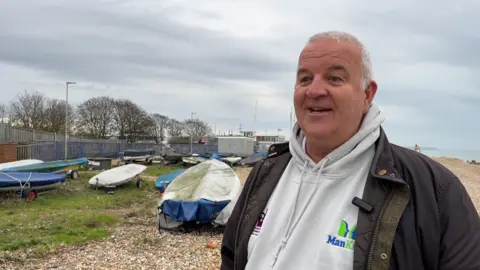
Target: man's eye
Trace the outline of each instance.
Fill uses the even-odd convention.
[[[311,78],[309,77],[304,77],[300,78],[300,80],[301,83],[306,83],[311,81]]]
[[[330,76],[329,78],[328,76],[328,81],[334,84],[338,84],[343,82],[344,81],[341,77],[337,76]]]

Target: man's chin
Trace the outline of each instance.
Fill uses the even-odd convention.
[[[333,128],[323,127],[310,127],[312,128],[303,129],[303,131],[307,139],[319,140],[320,139],[326,139],[330,138],[333,134],[334,132]]]

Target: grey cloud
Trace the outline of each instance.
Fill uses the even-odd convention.
[[[404,145],[417,143],[439,146],[447,145],[467,147],[476,143],[475,134],[480,132],[475,124],[480,95],[475,89],[480,60],[476,50],[480,42],[480,32],[474,30],[479,21],[478,16],[479,5],[470,0],[470,5],[459,9],[457,4],[434,1],[413,2],[408,0],[391,2],[373,1],[321,1],[296,3],[285,1],[269,1],[274,13],[282,15],[283,21],[273,27],[268,36],[255,39],[240,38],[177,19],[175,15],[188,11],[190,7],[168,7],[159,2],[163,9],[148,10],[148,5],[141,1],[69,1],[51,0],[41,1],[3,1],[0,10],[0,62],[37,69],[39,77],[22,78],[22,85],[35,86],[24,81],[50,77],[42,88],[55,87],[59,97],[63,92],[63,84],[54,82],[72,79],[85,82],[72,88],[73,103],[97,95],[108,95],[132,99],[150,112],[159,112],[178,119],[188,118],[191,111],[197,112],[199,118],[237,131],[239,123],[246,128],[252,125],[254,101],[262,95],[291,100],[293,93],[294,74],[298,55],[309,35],[318,31],[334,29],[351,31],[365,42],[372,54],[375,73],[381,75],[376,101],[381,105],[406,108],[412,115],[403,117],[404,123],[386,120],[385,126],[390,138]],[[259,132],[281,128],[285,131],[288,124],[288,108],[274,112],[265,104],[259,104],[257,127]],[[448,66],[465,68],[471,73],[456,81],[462,80],[457,86],[454,80],[440,80],[448,75]],[[422,69],[414,70],[415,64],[429,62],[432,72],[422,78]],[[409,129],[409,121],[415,121],[415,113],[425,120],[425,125]],[[419,76],[387,76],[386,72],[418,72]],[[199,15],[223,21],[221,16],[213,12],[204,12]],[[208,95],[208,100],[188,96],[199,91]],[[439,80],[435,80],[436,63],[441,63],[443,73],[438,73]],[[147,6],[141,10],[130,8],[131,3]],[[261,89],[264,84],[267,94],[256,93],[254,89]],[[472,91],[460,91],[455,87],[471,87]],[[395,71],[392,67],[405,66],[409,69]],[[249,83],[257,87],[249,90]],[[401,109],[389,113],[403,113]],[[236,1],[231,1],[234,9]]]
[[[431,62],[462,66],[467,66],[476,69],[480,68],[480,55],[477,50],[480,45],[480,32],[473,30],[479,22],[478,15],[479,5],[473,1],[460,1],[457,5],[452,2],[441,2],[431,0],[417,3],[412,2],[401,7],[382,10],[368,9],[362,9],[363,16],[354,17],[356,24],[369,31],[372,44],[376,43],[375,48],[383,47],[387,49],[384,54],[377,54],[384,59],[389,59],[406,63]]]
[[[5,25],[0,31],[1,44],[0,49],[0,61],[35,67],[63,76],[76,76],[82,79],[109,83],[130,82],[140,78],[163,78],[204,82],[211,80],[232,79],[237,80],[246,79],[267,80],[282,72],[286,71],[290,63],[262,52],[264,44],[254,41],[245,41],[199,27],[190,27],[174,21],[163,14],[156,16],[145,14],[134,14],[114,6],[104,5],[102,9],[84,4],[76,4],[57,6],[53,5],[47,7],[36,5],[37,2],[30,2],[31,6],[18,6],[11,4],[0,10],[0,25]],[[33,29],[25,20],[34,21],[39,28]],[[97,5],[98,1],[90,2]]]

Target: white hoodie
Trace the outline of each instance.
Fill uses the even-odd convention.
[[[267,206],[258,221],[249,241],[247,270],[276,269],[280,270],[307,269],[353,269],[353,251],[356,234],[356,228],[358,208],[352,204],[352,200],[355,196],[362,198],[365,183],[373,158],[375,150],[375,142],[380,134],[380,126],[386,118],[376,105],[372,104],[362,123],[360,129],[352,138],[332,152],[316,165],[307,155],[305,149],[305,138],[302,132],[295,138],[299,128],[298,124],[295,125],[292,138],[289,145],[292,157],[268,202]]]

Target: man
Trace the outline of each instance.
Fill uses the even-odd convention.
[[[377,91],[377,84],[372,78],[370,58],[365,48],[354,36],[339,32],[328,32],[314,35],[300,54],[294,94],[295,111],[298,120],[289,143],[272,145],[268,156],[253,168],[225,229],[222,247],[222,270],[305,269],[392,269],[401,270],[434,269],[469,270],[480,269],[480,218],[466,190],[457,177],[440,164],[421,154],[389,143],[381,125],[386,117],[372,101]]]
[[[421,152],[420,147],[418,144],[415,144],[414,150],[417,152]]]

